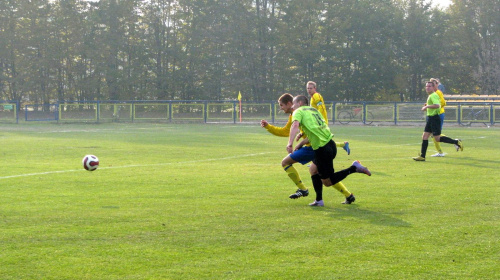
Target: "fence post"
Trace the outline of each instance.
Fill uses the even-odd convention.
[[[493,103],[490,103],[490,115],[489,113],[490,121],[490,125],[491,127],[494,123],[495,116],[494,115],[494,108]]]
[[[396,126],[397,124],[397,117],[398,119],[397,112],[397,102],[395,102],[394,105],[394,122]]]
[[[461,122],[461,104],[459,101],[458,105],[457,120],[457,121],[460,126]]]
[[[96,106],[97,106],[96,110],[97,108],[97,121],[99,124],[100,116],[100,101],[97,101]]]
[[[274,101],[271,101],[271,110],[272,118],[271,118],[273,125],[275,121],[275,114],[276,114],[275,110],[275,106]]]
[[[207,123],[208,111],[208,101],[205,101],[204,104],[204,123]]]
[[[362,118],[363,124],[366,124],[366,102],[363,102],[363,120]]]
[[[168,116],[169,122],[172,122],[172,110],[173,106],[172,105],[172,101],[169,101],[169,112],[168,110],[169,115]]]

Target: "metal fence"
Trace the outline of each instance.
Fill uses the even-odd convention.
[[[12,122],[19,123],[19,116],[24,116],[24,121],[87,122],[99,123],[104,122],[189,122],[212,123],[239,123],[241,113],[241,121],[245,123],[257,122],[264,118],[272,123],[286,122],[289,117],[281,112],[279,105],[276,101],[264,102],[242,102],[240,107],[239,101],[211,101],[197,100],[195,101],[104,101],[82,102],[63,102],[52,104],[27,104],[21,107],[18,101],[0,101],[0,122]],[[331,123],[368,125],[373,124],[404,124],[425,122],[425,114],[421,111],[422,103],[410,102],[331,102],[326,102],[328,118]],[[496,102],[485,103],[475,102],[447,102],[445,122],[463,125],[482,124],[492,126],[500,121],[500,103]]]

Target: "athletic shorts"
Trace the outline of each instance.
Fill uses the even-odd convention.
[[[438,116],[440,116],[441,126],[440,125],[441,128],[441,132],[443,127],[445,117],[445,113],[443,113]]]
[[[424,132],[431,133],[435,136],[437,136],[441,135],[441,120],[439,115],[436,115],[432,116],[428,116],[427,118],[426,125],[424,129]]]
[[[334,173],[333,160],[335,159],[337,152],[337,148],[335,142],[331,139],[327,144],[321,147],[316,150],[314,150],[315,154],[315,158],[313,162],[317,167],[321,179],[326,179],[332,177]]]
[[[303,146],[303,147],[291,153],[290,156],[293,160],[300,163],[304,165],[305,164],[314,160],[315,153],[311,146]]]

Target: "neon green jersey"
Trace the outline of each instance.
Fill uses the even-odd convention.
[[[323,98],[321,94],[317,92],[311,96],[310,101],[311,107],[312,107],[318,110],[322,115],[326,123],[328,124],[328,120],[326,106]]]
[[[265,129],[274,135],[284,137],[288,137],[290,133],[290,129],[292,124],[292,113],[291,115],[290,113],[289,118],[285,126],[283,127],[279,127],[269,124],[266,127],[265,125]],[[307,143],[303,146],[310,146],[310,143]],[[305,134],[304,136],[301,138],[305,138]]]
[[[292,117],[292,121],[298,121],[301,129],[305,134],[308,138],[314,151],[319,148],[324,146],[331,140],[333,136],[328,126],[320,112],[316,109],[310,106],[302,106],[294,111]]]
[[[440,106],[440,100],[439,96],[435,91],[428,96],[427,103],[427,105],[432,105],[437,104]],[[441,107],[433,109],[431,108],[427,108],[427,116],[434,116],[439,114],[440,112],[440,108]]]

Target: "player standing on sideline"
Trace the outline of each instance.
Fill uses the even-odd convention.
[[[310,102],[311,106],[319,111],[322,115],[327,125],[328,125],[328,121],[327,112],[324,100],[321,94],[316,91],[316,83],[312,81],[308,81],[306,84],[306,89],[310,97]],[[322,195],[323,185],[317,170],[317,166],[311,166],[310,171],[314,189],[315,189],[316,197],[315,201],[309,204],[311,206],[323,206],[324,204]],[[345,186],[342,182],[337,182],[339,183],[333,185],[333,187],[343,194],[347,199],[342,203],[347,204],[351,204],[355,199],[354,195],[347,190]],[[344,142],[342,143],[336,143],[336,147],[342,147],[350,156],[350,148],[348,142]]]
[[[349,175],[353,173],[364,173],[371,176],[371,172],[358,161],[354,161],[351,167],[338,172],[334,172],[333,161],[336,156],[337,150],[335,143],[332,139],[333,135],[330,130],[323,117],[318,110],[308,105],[308,98],[300,94],[293,99],[293,107],[292,123],[290,131],[289,140],[288,144],[286,148],[290,154],[293,150],[293,143],[300,129],[304,132],[314,151],[315,157],[312,163],[317,167],[322,183],[326,186],[331,186],[343,180]]]
[[[412,158],[416,161],[425,161],[426,152],[428,147],[428,139],[431,133],[433,134],[436,141],[441,142],[458,145],[461,151],[463,151],[463,145],[461,140],[454,140],[446,136],[441,136],[441,123],[439,115],[440,107],[440,102],[438,94],[435,92],[436,88],[435,84],[430,81],[426,83],[426,91],[429,95],[426,103],[421,110],[427,112],[427,116],[426,125],[422,136],[422,140],[421,151],[419,156]]]
[[[311,147],[306,145],[292,152],[282,160],[281,164],[288,176],[295,184],[298,188],[296,192],[288,197],[294,199],[304,196],[308,196],[309,192],[303,183],[298,173],[293,164],[299,162],[304,165],[314,159],[314,153]],[[265,120],[261,120],[261,126],[274,135],[278,136],[287,137],[289,136],[290,129],[292,122],[291,120],[293,111],[292,106],[293,96],[285,92],[278,100],[281,110],[285,113],[290,115],[288,121],[284,127],[278,127],[271,125]]]
[[[440,101],[440,105],[441,105],[440,109],[439,114],[441,125],[441,130],[442,132],[444,121],[445,115],[445,111],[444,107],[446,106],[446,101],[444,98],[443,92],[438,87],[435,92],[438,94]],[[437,153],[430,156],[435,157],[444,157],[445,155],[442,150],[441,147],[440,142],[437,141],[436,138],[431,135],[432,138],[437,152]],[[434,78],[431,78],[430,81],[431,82],[435,85],[435,89],[439,84],[438,79]],[[442,134],[441,133],[441,137],[446,135]]]

